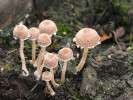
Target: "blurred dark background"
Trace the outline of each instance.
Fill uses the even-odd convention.
[[[101,25],[106,24],[110,22],[114,23],[114,27],[124,26],[129,30],[126,30],[130,32],[131,30],[133,12],[133,1],[131,0],[85,0],[0,0],[0,28],[4,29],[17,23],[20,21],[24,20],[26,18],[32,17],[31,21],[27,21],[28,24],[36,23],[41,21],[45,19],[51,19],[57,23],[66,24],[74,24],[79,26],[83,26],[79,24],[84,24],[84,26],[90,26],[99,24]]]

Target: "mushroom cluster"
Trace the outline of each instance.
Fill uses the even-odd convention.
[[[49,89],[50,93],[52,96],[56,94],[55,93],[50,85],[49,81],[51,81],[52,85],[56,88],[61,85],[55,82],[54,75],[54,69],[58,64],[59,61],[63,61],[64,63],[63,67],[62,65],[61,82],[65,82],[65,75],[67,67],[67,62],[71,60],[73,57],[73,52],[70,48],[66,47],[63,48],[59,50],[58,54],[52,53],[47,52],[46,49],[51,43],[51,39],[52,35],[56,35],[57,30],[57,26],[56,25],[53,21],[49,20],[45,20],[40,23],[38,28],[33,27],[29,29],[24,25],[18,25],[14,28],[13,33],[14,38],[16,39],[20,39],[20,56],[22,64],[22,75],[24,76],[28,76],[29,74],[29,72],[26,66],[25,58],[23,48],[24,50],[24,40],[26,40],[28,39],[32,41],[32,59],[31,61],[34,67],[37,67],[37,69],[34,73],[35,77],[36,75],[37,80],[41,79],[45,81],[46,81],[47,88]],[[75,43],[76,41],[77,47],[85,48],[84,49],[83,56],[78,66],[76,67],[77,71],[80,71],[83,67],[87,56],[88,50],[89,49],[93,48],[99,44],[100,44],[100,38],[98,34],[94,29],[90,28],[83,28],[77,33],[74,39]],[[36,56],[36,39],[38,44],[41,48],[41,49],[39,53],[37,59]],[[50,71],[43,71],[44,67],[45,69]]]

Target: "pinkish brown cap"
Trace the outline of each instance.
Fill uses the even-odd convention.
[[[120,37],[124,36],[125,32],[125,28],[124,27],[121,27],[117,28],[115,32],[116,38],[122,38]]]
[[[36,40],[40,34],[39,30],[37,28],[33,27],[29,29],[29,33],[30,35],[29,40]]]
[[[100,36],[99,35],[94,29],[90,28],[84,28],[80,30],[76,35],[74,40],[76,43],[78,48],[80,46],[82,48],[93,48],[99,44],[100,44]]]
[[[38,41],[39,46],[44,47],[46,47],[50,45],[51,43],[51,39],[49,35],[44,33],[40,35],[39,34]]]
[[[43,62],[45,67],[50,69],[51,68],[55,68],[58,64],[58,58],[56,54],[51,53],[47,53],[44,57],[43,61],[44,60]]]
[[[73,57],[73,51],[69,48],[62,48],[60,51],[59,49],[58,56],[61,61],[68,61],[72,59]]]
[[[53,21],[49,20],[46,20],[42,21],[39,25],[39,29],[40,33],[46,33],[50,35],[56,34],[57,29],[56,25]]]
[[[30,36],[28,28],[24,25],[18,25],[14,28],[13,33],[13,35],[15,39],[20,39],[24,40],[28,39],[29,35]]]
[[[46,71],[47,72],[43,72],[42,76],[42,80],[46,81],[50,81],[52,78],[52,74],[50,72]]]

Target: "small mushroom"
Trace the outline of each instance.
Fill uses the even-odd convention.
[[[33,27],[29,29],[29,33],[30,35],[29,40],[32,40],[32,63],[34,64],[35,63],[36,49],[36,41],[38,37],[40,34],[39,30],[37,28]]]
[[[100,44],[100,38],[98,34],[94,29],[90,28],[84,28],[80,30],[76,35],[74,39],[74,40],[76,43],[77,47],[81,46],[79,47],[84,48],[84,50],[82,58],[80,62],[76,68],[78,72],[79,71],[82,69],[85,62],[87,56],[88,50],[89,49],[93,48],[99,44]]]
[[[125,34],[125,28],[123,27],[118,27],[115,31],[116,38],[118,39],[124,36]]]
[[[49,35],[44,33],[44,34],[39,35],[38,40],[38,45],[42,47],[41,48],[39,55],[40,53],[40,58],[38,55],[38,62],[34,62],[37,64],[37,71],[35,71],[34,75],[38,76],[37,77],[37,79],[39,79],[41,75],[40,74],[39,72],[41,64],[42,64],[43,53],[45,52],[46,47],[50,45],[51,43],[51,39]]]
[[[29,73],[26,67],[25,59],[23,50],[24,46],[24,40],[28,39],[29,35],[30,36],[28,28],[24,25],[18,25],[14,28],[13,33],[13,35],[15,39],[20,39],[20,54],[22,65],[22,70],[25,72],[22,72],[23,76],[28,76],[29,74]]]
[[[47,53],[44,57],[43,59],[43,63],[46,68],[50,69],[50,71],[52,75],[52,80],[51,81],[54,87],[56,88],[60,85],[56,83],[54,79],[54,75],[53,68],[55,68],[58,64],[58,56],[55,54],[51,53]]]
[[[57,28],[55,23],[53,21],[49,20],[46,20],[42,21],[39,25],[39,29],[40,33],[46,33],[50,35],[51,37],[53,34],[56,35]]]
[[[71,60],[73,57],[73,53],[71,49],[69,48],[62,48],[60,51],[59,49],[58,56],[61,61],[64,61],[64,63],[61,76],[61,82],[64,82],[65,80],[65,76],[67,64],[67,61]]]
[[[52,74],[50,72],[46,71],[47,72],[43,72],[42,76],[42,80],[46,81],[46,83],[51,95],[54,96],[55,94],[55,93],[49,83],[49,82],[52,78]]]

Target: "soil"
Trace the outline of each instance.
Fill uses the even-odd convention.
[[[55,76],[56,81],[61,84],[57,89],[53,88],[56,93],[55,97],[50,95],[45,82],[41,80],[37,81],[33,73],[36,69],[28,62],[31,58],[31,41],[25,41],[25,46],[24,51],[26,60],[26,64],[30,73],[30,75],[26,77],[22,76],[21,65],[21,61],[19,55],[19,40],[14,40],[12,34],[12,28],[4,33],[8,34],[10,35],[4,36],[2,35],[0,39],[0,70],[1,68],[0,77],[0,100],[132,100],[133,98],[133,50],[127,51],[126,50],[127,47],[132,46],[129,42],[129,36],[128,32],[122,37],[118,40],[121,50],[114,39],[114,38],[102,42],[102,44],[91,50],[89,50],[88,57],[85,64],[84,68],[79,73],[75,73],[74,69],[80,60],[82,56],[82,50],[76,47],[74,42],[72,42],[72,38],[76,35],[75,34],[78,30],[83,27],[93,27],[99,32],[99,28],[102,27],[107,34],[114,30],[110,24],[110,20],[105,20],[99,25],[99,19],[97,19],[96,14],[92,22],[89,22],[87,18],[92,18],[90,13],[88,16],[84,7],[87,1],[88,0],[80,2],[82,9],[77,8],[74,6],[79,6],[79,3],[77,1],[76,3],[70,0],[64,0],[66,1],[59,0],[61,4],[60,8],[56,8],[58,2],[53,2],[53,6],[50,8],[48,8],[44,11],[33,11],[28,19],[25,19],[23,22],[29,27],[38,26],[39,22],[45,19],[50,19],[55,20],[58,24],[58,28],[60,31],[56,34],[61,36],[60,37],[56,36],[53,37],[53,41],[55,41],[55,46],[53,50],[49,46],[46,51],[57,53],[59,49],[63,47],[63,46],[67,46],[71,47],[74,52],[74,56],[75,60],[70,61],[66,75],[66,79],[65,83],[60,83],[60,78],[61,68],[59,67],[56,69]],[[130,23],[121,23],[120,26],[125,26]],[[39,52],[40,48],[41,47],[37,46],[37,55]],[[115,24],[118,28],[118,23],[115,18]],[[71,33],[64,35],[64,32]],[[65,14],[66,12],[69,16],[69,17]],[[61,11],[64,14],[60,14]],[[87,85],[88,89],[85,87]],[[95,23],[95,25],[92,24]]]

